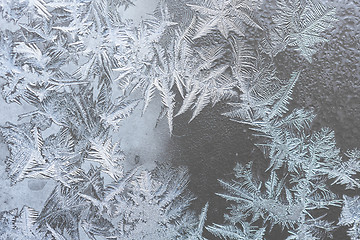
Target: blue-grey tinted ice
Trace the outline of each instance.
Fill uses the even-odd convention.
[[[303,78],[309,79],[310,67],[319,63],[319,56],[331,39],[330,32],[341,24],[338,9],[343,5],[324,0],[161,0],[154,1],[134,0],[2,0],[0,4],[0,82],[1,89],[0,144],[0,239],[23,240],[201,240],[209,239],[242,240],[282,239],[293,240],[338,239],[360,240],[360,150],[339,148],[336,132],[331,127],[317,123],[317,105],[305,106],[294,103],[296,96],[301,95],[295,88],[303,83]],[[249,148],[249,154],[239,154],[244,146],[239,146],[235,153],[216,152],[200,165],[186,160],[187,154],[173,146],[178,143],[178,148],[187,144],[202,145],[188,137],[194,126],[204,125],[209,132],[224,123],[233,125],[237,130],[221,132],[222,136],[238,131]],[[221,172],[224,164],[215,159],[227,156],[238,160],[231,162],[233,171]],[[210,144],[196,151],[211,152],[217,148]],[[324,78],[331,78],[329,71],[322,73]],[[214,117],[219,124],[207,124]],[[205,136],[215,142],[215,134]],[[203,188],[206,195],[196,195]],[[291,66],[286,65],[287,59],[292,59]]]

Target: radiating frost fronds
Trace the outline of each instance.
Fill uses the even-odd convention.
[[[356,175],[358,168],[358,150],[353,150],[347,154],[347,160],[343,161],[340,155],[340,151],[336,146],[334,131],[324,128],[317,132],[312,133],[309,126],[314,118],[313,113],[302,110],[296,109],[285,117],[279,117],[269,120],[265,114],[262,121],[252,121],[251,126],[260,133],[255,135],[264,142],[255,144],[264,150],[264,155],[270,159],[269,170],[271,169],[269,179],[265,184],[265,194],[260,186],[256,189],[256,182],[251,175],[249,170],[245,171],[238,167],[236,168],[238,181],[232,183],[220,182],[230,194],[220,194],[223,198],[237,203],[229,216],[230,220],[249,213],[256,221],[259,217],[273,224],[280,224],[289,229],[290,235],[287,239],[323,239],[330,236],[335,227],[332,223],[326,221],[324,217],[315,217],[316,209],[327,209],[332,206],[337,207],[341,206],[342,200],[328,188],[328,180],[335,179],[332,184],[343,184],[348,188],[357,188],[358,182]],[[280,182],[277,176],[277,171],[282,168],[291,175],[284,175]]]
[[[76,52],[80,52],[84,56],[88,57],[89,60],[78,68],[75,73],[75,76],[82,81],[87,80],[99,75],[103,76],[102,81],[106,81],[108,83],[112,83],[112,70],[116,65],[114,58],[115,50],[120,39],[118,31],[120,29],[113,29],[110,25],[107,29],[98,27],[92,26],[87,29],[79,37],[79,41],[72,43],[72,47],[74,47]]]
[[[207,212],[209,207],[209,203],[206,203],[202,210],[200,215],[199,218],[199,222],[195,228],[188,233],[189,236],[184,237],[181,239],[192,240],[205,240],[207,239],[203,237],[203,232],[206,219],[207,215]]]
[[[223,114],[224,115],[234,119],[239,119],[247,121],[254,121],[269,113],[269,108],[274,102],[273,96],[281,89],[281,86],[285,86],[285,84],[281,84],[281,80],[276,75],[276,69],[272,63],[265,63],[265,59],[260,56],[257,57],[253,67],[251,61],[245,61],[245,66],[250,65],[252,70],[246,77],[241,73],[241,69],[244,65],[237,55],[236,56],[236,63],[233,69],[237,78],[239,83],[238,86],[242,93],[240,96],[240,101],[235,103],[228,103],[234,107],[231,111]],[[245,52],[246,56],[251,59],[251,55]],[[239,50],[235,51],[239,53]],[[235,47],[239,48],[240,46]],[[239,45],[237,44],[233,46]]]
[[[280,89],[278,93],[276,93],[274,97],[275,101],[274,105],[271,107],[271,111],[268,116],[270,118],[276,117],[277,116],[281,116],[288,111],[287,104],[288,106],[290,99],[291,101],[292,90],[299,77],[300,73],[301,72],[296,72],[292,73],[288,83],[283,87]]]
[[[20,212],[16,209],[0,213],[0,239],[61,240],[78,240],[86,233],[85,239],[173,240],[178,239],[204,240],[204,229],[208,204],[203,209],[197,219],[189,208],[194,197],[186,191],[189,178],[186,168],[161,165],[153,171],[133,169],[126,173],[125,157],[119,146],[117,131],[139,104],[144,115],[152,100],[162,102],[161,118],[166,116],[171,134],[175,116],[191,111],[190,122],[205,109],[222,101],[231,100],[233,109],[225,115],[246,125],[254,134],[257,147],[263,151],[267,167],[261,178],[257,176],[250,163],[245,167],[239,164],[235,167],[235,178],[231,181],[219,181],[225,192],[217,194],[232,204],[223,224],[214,224],[205,228],[217,238],[256,240],[264,239],[265,230],[278,225],[289,232],[288,239],[322,239],[331,236],[334,224],[326,221],[326,216],[319,216],[323,210],[344,205],[339,224],[349,226],[348,236],[357,240],[359,224],[357,213],[358,197],[338,197],[328,185],[343,185],[348,189],[357,190],[360,186],[358,175],[360,171],[359,150],[348,151],[344,157],[336,145],[334,132],[327,128],[314,132],[311,125],[315,115],[306,109],[293,109],[289,106],[293,88],[300,78],[300,71],[296,70],[285,80],[279,78],[275,68],[275,55],[291,46],[310,62],[317,46],[327,40],[324,34],[335,22],[335,9],[314,0],[277,0],[277,12],[273,15],[274,28],[260,27],[253,13],[262,1],[252,0],[202,0],[190,1],[181,8],[168,8],[165,1],[161,0],[154,13],[136,25],[131,21],[123,20],[120,11],[134,5],[134,0],[5,0],[0,3],[0,73],[2,96],[7,103],[13,102],[29,104],[34,110],[20,115],[19,120],[29,122],[20,125],[8,124],[0,128],[11,154],[5,162],[7,172],[13,183],[29,178],[47,178],[58,183],[40,212],[25,206]],[[245,44],[250,40],[246,34],[251,27],[263,32],[264,39],[256,49]],[[169,1],[169,5],[178,6],[184,1]],[[177,15],[184,16],[174,23]]]
[[[235,169],[237,180],[229,183],[228,182],[220,181],[221,185],[226,189],[228,193],[218,195],[227,200],[237,204],[232,206],[230,215],[226,216],[226,218],[229,222],[234,223],[244,221],[244,217],[250,215],[253,221],[260,219],[262,219],[269,222],[272,227],[275,224],[280,224],[284,227],[291,227],[299,221],[304,213],[305,207],[301,201],[296,201],[289,195],[289,191],[285,186],[283,182],[278,182],[277,176],[274,173],[266,184],[266,192],[264,193],[260,190],[261,186],[260,182],[257,182],[252,175],[250,165],[245,168],[238,164]],[[287,194],[286,198],[281,198],[286,195]]]
[[[172,169],[166,166],[161,166],[153,172],[143,171],[140,175],[136,173],[138,169],[134,169],[131,173],[118,178],[106,186],[97,173],[89,176],[89,182],[80,183],[81,188],[71,188],[76,191],[72,195],[75,201],[81,201],[76,204],[79,212],[75,215],[74,221],[80,225],[92,240],[96,236],[101,236],[109,238],[146,239],[186,239],[194,233],[201,233],[205,217],[203,213],[198,226],[193,215],[187,210],[192,198],[185,190],[188,179],[187,171],[184,168]],[[75,206],[70,209],[76,209]],[[78,232],[74,228],[73,231]]]
[[[113,129],[118,129],[120,125],[121,122],[129,116],[130,116],[138,104],[140,100],[130,100],[126,101],[120,101],[119,103],[115,104],[108,103],[108,107],[105,112],[100,115],[101,119],[106,122],[106,124],[110,125],[111,126],[115,128]]]
[[[42,152],[42,149],[44,142],[38,128],[36,127],[31,128],[31,126],[26,124],[18,126],[8,123],[8,125],[0,129],[8,145],[10,151],[10,155],[6,161],[8,175],[12,180],[12,184],[20,181],[27,177],[35,177],[40,174],[36,171],[38,167],[46,163],[46,160]]]
[[[193,10],[199,13],[201,17],[198,25],[197,34],[192,38],[196,39],[204,36],[210,33],[214,30],[218,30],[226,39],[231,31],[235,33],[240,36],[244,36],[244,24],[260,28],[260,27],[253,19],[251,15],[250,10],[253,6],[246,1],[240,0],[234,1],[222,0],[218,1],[212,0],[206,0],[203,5],[189,5]]]
[[[281,80],[276,76],[276,72],[272,64],[265,64],[261,62],[257,62],[257,69],[248,84],[240,86],[243,93],[241,96],[241,102],[237,103],[231,103],[229,104],[235,108],[229,112],[223,114],[234,119],[238,119],[243,122],[246,122],[250,124],[257,122],[259,126],[264,124],[259,123],[262,121],[272,121],[284,115],[288,110],[288,106],[290,102],[293,89],[300,76],[300,72],[293,72],[291,75],[289,80]]]
[[[283,51],[287,45],[294,46],[296,50],[310,62],[312,61],[312,55],[317,52],[316,47],[318,43],[326,42],[328,40],[323,36],[323,32],[330,29],[336,20],[335,16],[336,12],[336,9],[331,7],[327,7],[319,1],[302,1],[298,0],[289,2],[282,0],[277,2],[278,8],[278,13],[272,18],[276,25],[275,29],[271,30],[270,34],[271,48],[271,54],[275,56],[278,52]]]
[[[201,49],[197,50],[197,52],[199,59],[192,68],[192,72],[189,76],[185,86],[186,95],[185,96],[182,105],[177,114],[178,115],[182,114],[192,108],[193,113],[190,122],[208,105],[214,105],[222,100],[225,100],[236,94],[234,88],[237,87],[238,81],[231,74],[229,63],[221,63],[222,59],[229,53],[225,49],[225,45],[222,44],[215,47],[204,47]]]
[[[326,188],[325,182],[321,181],[317,176],[307,176],[311,180],[301,179],[292,183],[296,184],[289,190],[285,184],[286,176],[280,181],[274,171],[270,174],[270,178],[265,184],[265,192],[261,190],[261,184],[257,182],[251,174],[248,166],[246,169],[239,165],[235,168],[237,180],[230,183],[219,181],[228,192],[228,194],[218,194],[218,195],[233,203],[230,214],[225,217],[232,224],[245,221],[247,215],[252,217],[252,222],[262,219],[266,223],[268,221],[271,227],[275,224],[279,224],[283,227],[289,228],[292,235],[288,239],[302,239],[298,236],[307,236],[308,239],[322,238],[336,228],[330,223],[320,218],[314,218],[311,211],[315,209],[327,208],[329,206],[340,206],[341,202],[337,197]]]
[[[307,239],[311,240],[316,239],[325,239],[332,238],[332,234],[331,233],[335,228],[332,224],[319,218],[314,218],[316,219],[311,219],[306,221],[305,223],[301,223],[298,227],[296,227],[295,231],[291,230],[289,230],[290,236],[285,239],[287,240],[296,240]]]
[[[47,231],[39,231],[36,220],[39,214],[33,209],[27,206],[23,206],[22,210],[15,209],[8,211],[0,212],[0,239],[17,240],[52,240],[51,234],[47,234]]]
[[[174,99],[175,95],[176,94],[172,93],[171,88],[166,81],[162,81],[160,84],[160,82],[156,84],[157,87],[160,92],[162,100],[162,103],[166,109],[165,109],[169,127],[170,134],[172,133],[173,127],[173,119],[174,113],[175,101]]]
[[[92,141],[91,145],[91,149],[87,158],[87,159],[92,161],[99,162],[102,167],[102,171],[103,171],[116,181],[123,176],[123,168],[124,160],[125,156],[124,155],[119,147],[118,143],[112,144],[111,139],[106,139],[104,142],[100,141]]]
[[[354,149],[356,150],[348,151],[346,155],[347,159],[346,161],[343,159],[339,158],[338,157],[337,162],[335,158],[335,163],[332,164],[334,165],[331,169],[324,167],[323,171],[327,172],[327,173],[331,179],[334,179],[332,183],[332,184],[336,184],[345,185],[347,189],[356,189],[360,187],[360,181],[356,175],[360,172],[360,152],[358,149]]]
[[[119,229],[121,236],[134,240],[137,239],[175,239],[183,235],[191,225],[191,218],[188,218],[186,211],[192,199],[185,190],[188,180],[187,170],[183,168],[173,169],[160,167],[156,172],[150,173],[146,171],[142,172],[138,178],[132,182],[131,190],[128,196],[127,205],[117,204],[117,211],[123,219]]]
[[[168,10],[164,2],[161,2],[155,12],[154,16],[149,19],[141,21],[139,25],[135,27],[127,24],[121,31],[120,43],[122,43],[121,51],[115,56],[117,63],[117,67],[113,70],[119,73],[116,80],[126,96],[138,89],[142,92],[144,102],[143,113],[144,113],[150,102],[154,97],[155,90],[159,91],[162,98],[162,103],[166,109],[169,126],[171,133],[172,128],[173,110],[175,102],[173,88],[175,84],[179,84],[179,79],[174,65],[173,46],[174,42],[168,43],[166,37],[176,23],[170,21]]]
[[[86,194],[95,198],[99,196],[103,190],[103,180],[97,169],[91,168],[88,173],[81,176],[83,180],[69,187],[64,186],[60,184],[57,185],[45,203],[44,207],[40,213],[38,219],[39,224],[42,228],[46,228],[46,224],[49,224],[53,229],[57,229],[61,232],[59,233],[68,235],[70,240],[79,240],[79,224],[82,218],[82,212],[89,208],[90,204],[85,199],[81,197],[81,194]]]
[[[256,227],[252,226],[248,223],[244,221],[241,225],[242,227],[240,228],[233,225],[221,225],[215,224],[211,226],[206,227],[207,230],[215,236],[225,240],[263,240],[264,238],[265,232],[265,228],[261,228],[259,229]]]
[[[344,195],[344,204],[342,209],[341,216],[339,220],[339,224],[342,225],[349,226],[348,232],[348,236],[353,240],[359,239],[360,235],[360,229],[359,231],[360,221],[360,214],[359,207],[360,201],[359,196],[351,197]]]
[[[6,81],[6,83],[3,87],[3,97],[8,102],[15,102],[20,103],[22,99],[32,104],[36,104],[43,101],[49,95],[51,91],[63,91],[65,86],[81,84],[85,82],[79,82],[60,68],[65,64],[64,60],[66,56],[59,56],[55,59],[49,49],[45,49],[39,44],[32,43],[26,44],[23,42],[17,42],[11,46],[4,42],[5,46],[4,45],[0,51],[0,55],[3,61],[2,66],[3,68],[0,77]]]

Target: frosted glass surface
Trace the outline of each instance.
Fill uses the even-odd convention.
[[[4,0],[0,5],[0,239],[21,240],[121,240],[187,240],[244,239],[249,240],[360,239],[360,179],[360,94],[359,67],[360,5],[357,1],[307,0],[29,0]]]

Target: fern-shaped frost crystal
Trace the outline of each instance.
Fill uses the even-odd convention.
[[[351,197],[349,197],[345,195],[344,198],[344,204],[342,210],[341,216],[339,220],[339,224],[341,225],[345,225],[350,227],[348,230],[348,235],[351,239],[352,240],[358,239],[360,235],[359,227],[360,223],[360,208],[359,210],[360,201],[359,196]]]
[[[250,10],[253,6],[246,1],[240,0],[233,1],[225,0],[216,1],[214,0],[206,0],[204,6],[194,5],[189,5],[190,7],[201,15],[206,17],[201,18],[198,28],[197,33],[193,38],[196,39],[204,36],[210,33],[214,30],[218,30],[225,38],[229,38],[229,32],[232,31],[240,36],[244,36],[244,28],[243,23],[251,26],[260,28],[260,26],[255,22],[250,14]]]
[[[331,28],[336,20],[335,16],[336,12],[336,8],[327,7],[319,1],[313,0],[299,1],[301,0],[291,1],[286,1],[282,0],[277,2],[278,8],[278,13],[272,18],[276,25],[275,29],[270,31],[270,39],[272,46],[271,54],[274,56],[281,51],[283,51],[287,45],[294,46],[296,50],[310,62],[312,62],[312,55],[317,51],[316,47],[318,43],[326,42],[328,39],[323,36],[323,32]]]

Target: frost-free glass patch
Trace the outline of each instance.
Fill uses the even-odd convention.
[[[193,240],[198,239],[265,240],[360,239],[360,179],[360,133],[359,60],[360,4],[349,0],[337,2],[321,0],[82,0],[5,0],[0,3],[0,64],[1,106],[0,127],[1,139],[0,180],[0,239],[69,240]]]

